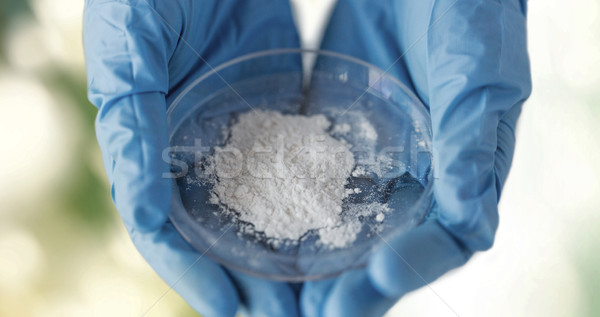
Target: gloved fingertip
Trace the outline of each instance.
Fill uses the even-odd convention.
[[[416,289],[419,285],[418,280],[406,281],[406,277],[412,275],[408,266],[404,263],[396,260],[398,256],[391,249],[383,245],[383,249],[374,254],[367,269],[368,275],[375,289],[382,293],[385,297],[392,298],[399,298],[409,291],[406,286],[413,285]]]
[[[377,290],[387,297],[392,298],[399,298],[407,293],[432,282],[439,277],[450,270],[466,263],[468,257],[452,236],[442,228],[436,220],[430,220],[395,240],[385,244],[371,257],[367,270],[370,279]]]
[[[268,280],[252,276],[233,270],[227,270],[235,284],[240,298],[241,310],[242,315],[251,316],[260,316],[279,317],[277,316],[293,317],[298,316],[298,305],[296,295],[288,283]]]
[[[233,294],[230,295],[220,294],[220,296],[211,298],[210,305],[204,305],[190,304],[192,308],[199,312],[204,316],[209,317],[233,317],[237,315],[238,311],[238,298]]]
[[[239,301],[237,295],[233,289],[229,292],[224,291],[222,287],[218,287],[219,291],[215,292],[215,290],[208,291],[204,291],[199,288],[194,291],[198,293],[197,297],[205,297],[200,300],[188,300],[189,296],[182,294],[192,309],[201,314],[201,316],[210,317],[233,317],[238,315]]]
[[[309,317],[316,317],[321,316],[321,308],[334,284],[335,279],[329,279],[325,280],[313,281],[305,282],[300,293],[300,308],[302,316]]]
[[[346,317],[357,316],[382,316],[396,302],[396,298],[390,298],[385,296],[376,289],[370,280],[366,271],[362,269],[347,272],[340,276],[329,293],[323,305],[322,312],[322,316],[341,316]]]

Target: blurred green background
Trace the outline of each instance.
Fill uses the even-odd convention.
[[[146,316],[196,316],[176,293],[170,292],[160,298],[169,289],[138,254],[129,239],[110,200],[109,188],[94,135],[93,122],[97,110],[87,102],[81,35],[83,0],[40,0],[16,1],[0,0],[0,182],[0,316],[137,316],[152,308]],[[461,316],[600,316],[600,212],[600,44],[600,5],[597,0],[581,0],[569,3],[557,0],[531,0],[529,4],[529,42],[535,90],[525,107],[519,123],[516,156],[501,202],[501,224],[494,249],[476,256],[470,263],[430,285]],[[390,316],[454,316],[430,289],[425,288],[407,296],[389,312]],[[301,23],[310,23],[311,15],[297,17]],[[325,7],[313,0],[305,0],[316,8]],[[304,34],[303,43],[310,42]]]

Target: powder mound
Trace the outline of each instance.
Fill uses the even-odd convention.
[[[298,240],[310,230],[317,230],[320,237],[319,243],[332,247],[343,247],[353,241],[362,226],[357,222],[348,225],[347,219],[342,219],[342,203],[345,198],[361,191],[345,188],[355,165],[354,157],[347,142],[333,138],[327,132],[332,125],[324,115],[305,116],[301,115],[285,115],[279,112],[258,110],[241,114],[238,119],[228,130],[229,134],[225,147],[217,147],[210,161],[214,172],[211,203],[218,204],[235,213],[239,220],[252,224],[254,232],[262,232],[270,240]]]

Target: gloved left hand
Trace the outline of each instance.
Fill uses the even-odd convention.
[[[96,130],[111,188],[114,202],[136,247],[158,274],[196,310],[205,316],[233,316],[241,303],[250,314],[258,316],[293,316],[298,312],[296,292],[287,284],[263,280],[228,271],[196,251],[187,243],[168,220],[170,204],[171,180],[161,176],[169,170],[169,163],[162,160],[162,151],[168,147],[166,112],[169,101],[191,81],[220,63],[250,52],[281,47],[298,47],[298,38],[288,2],[275,0],[232,1],[214,0],[182,0],[164,1],[142,0],[86,0],[84,21],[84,42],[88,80],[89,100],[99,108],[96,123]],[[302,69],[299,62],[291,66]]]
[[[521,107],[531,90],[529,66],[526,46],[525,1],[443,0],[401,0],[397,1],[339,0],[323,40],[323,49],[345,53],[375,64],[401,80],[418,95],[430,111],[433,131],[434,189],[435,209],[427,222],[393,241],[385,241],[370,260],[367,269],[346,272],[336,279],[304,283],[301,295],[301,311],[308,316],[381,316],[402,296],[433,281],[450,270],[464,264],[474,252],[491,248],[498,222],[497,203],[512,160],[515,138],[514,131]]]

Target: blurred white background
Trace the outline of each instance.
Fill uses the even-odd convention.
[[[0,316],[139,316],[168,289],[137,253],[119,222],[112,206],[98,148],[94,142],[92,124],[95,111],[85,100],[85,81],[81,40],[82,0],[31,0],[23,3],[3,2],[3,10],[17,17],[3,19],[2,56],[0,62],[0,183]],[[525,106],[519,122],[515,160],[501,200],[501,222],[495,245],[490,251],[477,255],[467,265],[429,285],[461,316],[600,316],[600,269],[600,129],[600,6],[596,0],[561,1],[557,0],[531,0],[528,9],[529,45],[534,85],[533,94]],[[300,25],[303,46],[316,48],[333,1],[294,0],[295,16]],[[453,312],[427,287],[405,297],[389,312],[389,316],[454,316]],[[194,312],[174,293],[170,292],[146,316],[195,316]]]

